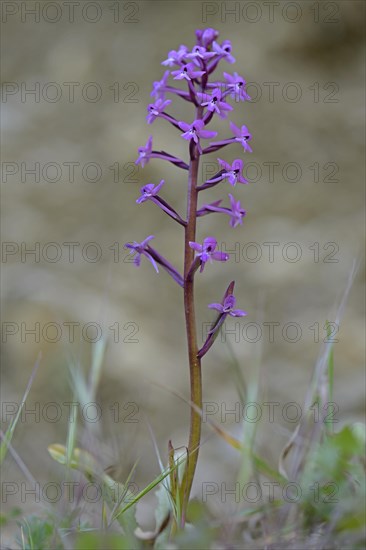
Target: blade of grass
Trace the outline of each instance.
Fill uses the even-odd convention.
[[[78,411],[77,407],[72,407],[70,413],[70,417],[68,423],[68,430],[66,443],[66,447],[67,469],[71,468],[70,467],[70,462],[74,451],[76,439]],[[73,398],[73,403],[75,403],[76,395],[75,392]]]
[[[110,519],[108,523],[108,528],[111,526],[114,520],[114,516],[116,512],[123,502],[128,492],[128,487],[134,473],[138,464],[139,460],[136,460],[136,461],[132,467],[126,480],[123,484],[125,488],[121,496],[117,501],[111,512]]]
[[[253,473],[253,468],[255,459],[254,444],[256,433],[258,423],[250,420],[245,416],[243,414],[242,431],[241,463],[238,475],[238,481],[242,487],[249,481]],[[247,403],[255,404],[258,402],[259,386],[259,359],[255,363],[255,368],[252,370],[251,379],[248,385],[247,392]]]
[[[14,434],[14,432],[29,393],[42,358],[42,354],[40,352],[34,366],[26,388],[22,401],[19,406],[16,414],[14,419],[10,423],[5,433],[0,446],[0,466],[1,466],[7,454],[8,448]]]
[[[72,360],[67,363],[70,376],[71,380],[70,382],[70,386],[73,390],[77,396],[78,400],[82,406],[89,403],[89,391],[79,362],[74,361],[76,360]]]
[[[31,473],[26,465],[18,454],[12,446],[12,445],[9,441],[8,444],[8,450],[14,461],[17,465],[19,469],[23,474],[26,479],[32,484],[36,486],[36,480]],[[0,429],[0,436],[1,440],[4,440],[5,435]]]
[[[327,371],[328,379],[328,395],[330,403],[333,403],[334,376],[334,347],[332,346],[329,351]],[[331,419],[326,421],[326,425],[329,433],[333,433],[334,429],[333,419],[333,415],[331,413],[330,418]],[[332,332],[330,323],[327,319],[326,325],[327,331],[327,340],[331,337]]]
[[[226,344],[229,351],[230,359],[229,365],[233,373],[235,380],[235,387],[238,393],[241,403],[245,403],[246,399],[247,391],[245,380],[239,363],[233,349],[232,345],[228,339],[226,339]]]
[[[164,471],[164,467],[161,458],[156,439],[152,429],[151,425],[146,417],[144,415],[144,419],[146,423],[152,440],[155,453],[156,454],[160,470],[162,472]]]
[[[158,464],[159,464],[160,472],[163,473],[165,469],[163,464],[161,458],[156,439],[151,426],[147,418],[145,416],[144,418],[146,423],[152,440],[156,456],[157,456]],[[163,479],[162,484],[166,492],[167,492],[170,504],[170,508],[175,512],[175,503],[172,497],[172,493],[170,489],[170,487],[169,480]]]
[[[89,401],[94,401],[96,396],[97,389],[101,378],[102,368],[107,342],[105,338],[102,338],[93,344],[92,353],[92,359],[88,382],[89,396]]]
[[[165,472],[158,476],[148,485],[141,491],[139,492],[137,496],[122,509],[117,514],[114,519],[115,519],[120,515],[124,513],[132,506],[133,506],[160,483],[162,481],[170,475],[172,470],[170,468],[163,471]],[[177,468],[180,464],[186,460],[186,457],[183,457],[184,460],[177,462],[173,469],[173,470]]]

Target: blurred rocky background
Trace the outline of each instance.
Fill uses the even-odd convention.
[[[67,2],[2,2],[2,267],[3,331],[2,354],[2,429],[6,428],[13,402],[19,404],[39,351],[43,357],[27,403],[29,411],[18,425],[12,444],[34,476],[43,483],[61,475],[46,451],[49,443],[65,441],[67,430],[67,401],[76,401],[69,373],[70,365],[78,364],[87,372],[91,365],[92,340],[102,336],[108,341],[98,395],[103,418],[98,422],[96,451],[104,468],[118,463],[122,479],[139,456],[135,481],[141,487],[159,471],[146,422],[150,423],[165,461],[169,437],[175,446],[186,444],[189,409],[171,390],[188,397],[188,372],[181,289],[163,272],[158,275],[144,259],[139,270],[127,261],[124,243],[155,234],[154,246],[181,269],[183,240],[181,228],[150,203],[135,204],[141,185],[166,179],[163,196],[181,213],[185,212],[186,173],[155,159],[143,170],[134,166],[138,148],[153,134],[154,146],[187,159],[187,144],[166,121],[144,122],[153,81],[162,78],[167,53],[181,44],[194,45],[194,29],[210,26],[220,30],[220,39],[231,39],[236,65],[222,64],[220,69],[244,75],[252,101],[236,105],[234,119],[237,125],[247,124],[253,135],[253,153],[243,155],[240,146],[224,149],[220,156],[229,161],[242,156],[250,186],[237,186],[234,193],[248,211],[242,227],[231,229],[226,218],[214,215],[200,219],[198,239],[213,234],[232,255],[231,263],[209,265],[196,284],[199,338],[213,316],[206,304],[220,300],[228,283],[235,278],[237,302],[249,315],[238,324],[228,320],[226,338],[248,382],[259,370],[260,390],[257,403],[280,402],[274,425],[269,423],[263,407],[263,421],[258,427],[258,449],[273,465],[295,425],[281,408],[292,401],[301,404],[324,337],[326,320],[332,321],[354,261],[362,260],[364,221],[364,3],[360,1],[320,2],[203,2],[187,1],[79,2],[72,9]],[[364,291],[362,267],[353,285],[335,345],[335,396],[338,423],[362,419],[364,387]],[[227,343],[219,339],[203,362],[204,400],[219,404],[215,418],[235,434],[241,433],[238,415],[224,415],[239,402]],[[234,479],[238,456],[206,428],[195,490],[199,497],[201,481]],[[190,106],[175,99],[171,112],[181,120],[192,121]],[[2,478],[23,480],[15,463],[8,458]],[[7,504],[36,509],[36,503],[14,496]],[[213,201],[230,189],[224,184],[204,197]],[[206,158],[199,177],[214,169],[215,155]],[[224,138],[228,122],[218,120],[215,128]]]

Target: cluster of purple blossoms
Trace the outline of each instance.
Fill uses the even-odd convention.
[[[232,64],[236,61],[232,54],[232,46],[230,40],[218,41],[218,32],[211,28],[196,31],[196,44],[191,51],[186,45],[180,45],[179,49],[170,51],[161,65],[168,68],[161,79],[153,83],[153,88],[150,95],[155,100],[147,106],[147,124],[151,124],[160,118],[168,122],[179,131],[181,137],[189,142],[189,163],[163,150],[154,150],[151,135],[145,145],[138,149],[139,156],[135,162],[143,167],[153,158],[165,160],[190,173],[192,164],[199,161],[200,157],[218,151],[231,144],[239,144],[244,152],[253,152],[249,144],[252,136],[245,124],[237,126],[231,120],[229,124],[230,134],[223,139],[213,141],[218,133],[207,128],[210,122],[216,117],[226,120],[234,108],[228,101],[246,101],[250,99],[245,89],[246,83],[245,79],[237,73],[223,72],[222,78],[211,78],[221,61]],[[150,235],[140,243],[134,242],[126,245],[135,256],[134,263],[139,267],[142,255],[150,261],[158,273],[158,265],[164,268],[184,289],[187,281],[192,278],[198,269],[202,273],[207,263],[229,261],[229,255],[218,250],[217,240],[211,236],[204,238],[202,243],[186,239],[186,244],[196,253],[190,266],[185,266],[184,277],[148,243],[154,237]],[[199,184],[191,179],[189,185],[194,186],[195,197],[201,196],[201,192],[226,181],[234,188],[237,183],[244,184],[248,183],[242,174],[244,161],[238,157],[230,162],[217,157],[218,167],[217,173],[209,179]],[[235,298],[233,294],[234,282],[227,289],[221,303],[214,303],[207,306],[218,311],[218,317],[212,328],[204,345],[198,353],[198,357],[202,357],[211,346],[220,327],[227,315],[238,317],[246,315],[244,311],[235,308]],[[196,199],[194,215],[195,219],[199,217],[214,213],[229,215],[229,223],[232,228],[242,225],[246,212],[233,194],[229,193],[230,206],[221,206],[222,200],[198,205]],[[135,201],[139,204],[148,201],[152,202],[185,228],[186,232],[190,223],[189,209],[185,220],[160,194],[165,183],[162,179],[159,184],[148,183],[141,188],[141,196]],[[178,120],[167,112],[173,100],[165,98],[168,93],[191,103],[195,109],[194,122]],[[185,86],[181,89],[174,84],[180,81]],[[191,186],[188,195],[192,194]],[[208,145],[203,144],[209,139]]]

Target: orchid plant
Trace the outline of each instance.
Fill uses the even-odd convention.
[[[196,241],[197,218],[214,213],[229,215],[229,223],[232,228],[242,225],[245,211],[233,194],[229,193],[229,206],[222,206],[220,200],[198,206],[199,195],[222,182],[227,182],[234,188],[238,184],[248,184],[242,173],[243,159],[235,159],[231,164],[218,157],[218,171],[211,179],[202,182],[198,181],[199,164],[202,157],[218,151],[231,144],[240,144],[245,152],[252,152],[249,142],[253,138],[245,125],[237,126],[230,121],[230,137],[216,141],[211,141],[218,136],[216,132],[207,127],[217,116],[225,120],[234,108],[228,101],[238,102],[250,99],[245,90],[246,82],[238,73],[231,74],[224,72],[222,77],[213,77],[221,62],[235,64],[230,41],[225,39],[220,45],[217,31],[211,28],[196,31],[196,44],[191,51],[184,45],[170,52],[161,65],[174,69],[166,70],[161,80],[154,82],[151,94],[155,101],[147,107],[147,123],[151,124],[158,118],[163,119],[174,126],[180,133],[180,137],[188,142],[189,163],[163,150],[153,150],[152,135],[148,139],[146,145],[138,149],[139,156],[135,162],[143,167],[153,158],[165,160],[188,173],[187,190],[187,211],[185,219],[160,195],[166,182],[162,179],[158,184],[148,183],[141,188],[141,196],[135,201],[140,205],[149,200],[153,202],[164,212],[184,228],[184,271],[181,275],[174,266],[151,246],[152,234],[142,241],[125,244],[134,256],[134,265],[139,266],[143,255],[152,265],[157,273],[162,268],[183,288],[190,375],[190,393],[191,415],[186,467],[181,482],[176,489],[181,509],[181,526],[186,520],[186,511],[198,458],[201,436],[202,384],[201,361],[213,344],[227,316],[241,317],[247,314],[240,309],[235,309],[234,280],[228,285],[221,302],[208,304],[209,308],[217,311],[217,317],[207,334],[207,338],[202,347],[198,347],[196,329],[194,293],[194,282],[198,269],[200,274],[205,270],[207,264],[216,261],[225,262],[229,260],[229,255],[219,250],[216,237],[208,236],[200,243]],[[194,109],[193,122],[179,121],[167,112],[172,100],[166,98],[167,93],[191,103]],[[169,84],[169,80],[184,81],[185,90]]]

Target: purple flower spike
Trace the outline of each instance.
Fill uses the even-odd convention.
[[[196,258],[199,258],[201,267],[200,268],[200,272],[203,272],[206,263],[209,261],[212,263],[212,260],[221,261],[226,261],[229,259],[229,255],[225,253],[216,250],[217,246],[217,242],[215,238],[211,237],[208,237],[204,240],[202,245],[196,242],[189,242],[189,246],[198,253]]]
[[[229,183],[233,186],[235,186],[237,182],[245,184],[249,182],[242,176],[243,162],[240,158],[233,161],[232,166],[222,159],[218,159],[219,165],[225,170],[222,174],[222,179],[228,179]]]
[[[164,180],[162,179],[159,184],[155,186],[155,185],[151,183],[149,184],[144,185],[141,189],[141,195],[136,201],[136,203],[140,204],[156,196],[164,184]]]
[[[242,225],[242,219],[245,215],[246,214],[245,210],[241,208],[241,206],[240,201],[236,201],[234,196],[230,194],[229,195],[229,196],[231,204],[231,212],[229,212],[229,213],[231,217],[230,222],[230,226],[234,228],[238,226],[238,225]]]
[[[174,71],[173,70],[171,74],[174,76],[174,80],[181,80],[186,79],[184,80],[190,81],[198,78],[205,74],[205,71],[195,71],[196,67],[193,63],[189,63],[184,65],[178,70]]]
[[[226,86],[229,91],[231,96],[237,101],[241,101],[250,100],[250,96],[246,93],[245,88],[246,81],[236,72],[232,75],[228,73],[224,72],[223,74],[227,82]]]
[[[155,101],[155,103],[149,104],[147,109],[148,113],[147,117],[146,117],[148,124],[152,124],[153,121],[158,117],[159,117],[164,110],[172,101],[170,100],[164,100],[160,98]]]
[[[232,131],[235,136],[235,141],[238,141],[243,146],[244,150],[251,152],[253,151],[247,142],[249,140],[251,140],[252,136],[249,131],[247,127],[244,125],[240,128],[239,128],[232,122],[230,122],[230,127]]]
[[[233,187],[249,183],[244,176],[244,162],[241,154],[234,160],[225,160],[221,149],[237,143],[241,145],[244,152],[251,152],[251,134],[246,126],[230,122],[230,130],[218,138],[218,132],[211,129],[210,122],[220,119],[238,120],[231,116],[237,102],[250,100],[245,79],[237,72],[217,70],[221,62],[234,63],[231,40],[220,40],[218,31],[212,28],[196,29],[196,41],[192,48],[181,44],[176,50],[170,50],[166,59],[161,60],[164,67],[160,79],[153,82],[146,118],[148,124],[152,124],[157,117],[172,125],[185,141],[189,159],[185,161],[164,149],[153,149],[153,139],[150,135],[146,144],[138,148],[138,157],[134,163],[143,167],[152,159],[164,160],[188,172],[187,185],[187,213],[183,217],[164,197],[164,174],[159,177],[160,183],[143,183],[135,203],[141,204],[149,201],[184,228],[185,236],[183,261],[184,265],[181,273],[149,243],[155,236],[150,235],[140,243],[132,241],[124,246],[129,250],[131,262],[140,267],[143,255],[150,262],[156,272],[166,271],[183,290],[183,294],[191,381],[191,396],[192,404],[199,406],[200,394],[200,360],[211,348],[228,316],[236,318],[245,316],[246,312],[237,308],[234,293],[235,282],[231,281],[219,303],[210,303],[208,307],[217,312],[203,345],[199,350],[195,335],[197,327],[194,316],[195,305],[194,292],[194,279],[198,272],[202,273],[208,263],[229,261],[229,254],[222,250],[215,238],[210,236],[198,241],[197,226],[202,217],[216,213],[224,214],[232,229],[242,225],[246,212],[233,194],[228,194],[228,199],[219,198],[197,204],[202,192],[227,181]],[[191,429],[188,450],[189,454],[200,446],[200,417],[191,405]],[[218,164],[215,171],[200,178],[200,156],[215,153]],[[171,93],[180,102],[188,103],[192,108],[192,116],[177,118],[171,111]],[[197,457],[197,452],[192,458],[192,466],[187,475],[187,490],[182,501],[182,518],[185,519]],[[178,486],[173,490],[174,498],[182,496]],[[170,443],[169,450],[174,450]]]
[[[231,42],[228,40],[223,41],[223,42],[221,46],[216,42],[214,40],[213,45],[213,49],[214,51],[228,62],[232,64],[233,63],[235,63],[235,59],[231,54],[232,49]]]
[[[147,142],[145,146],[141,147],[138,148],[139,157],[136,159],[135,163],[137,166],[140,162],[143,169],[150,159],[150,156],[152,152],[152,136],[150,135]]]
[[[165,90],[170,72],[168,69],[164,74],[162,79],[159,81],[155,81],[153,84],[153,89],[150,94],[151,96],[156,98],[159,99],[164,99],[165,95]]]
[[[213,303],[207,306],[211,309],[215,309],[224,315],[229,315],[233,317],[242,317],[247,315],[247,313],[239,309],[233,309],[234,305],[235,307],[236,299],[233,294],[229,294],[224,300],[223,304],[217,303]]]
[[[196,93],[200,101],[204,101],[199,105],[203,106],[207,106],[208,111],[215,112],[222,118],[228,117],[225,111],[232,111],[233,107],[227,103],[222,100],[222,94],[221,89],[217,88],[213,90],[211,95],[204,93]]]
[[[178,51],[174,50],[169,51],[168,58],[161,63],[162,65],[167,66],[180,65],[188,50],[187,46],[183,45],[181,45]]]
[[[135,241],[131,244],[132,243],[126,243],[125,247],[131,249],[131,254],[136,253],[134,261],[135,266],[139,267],[141,262],[141,257],[144,256],[151,262],[156,272],[159,273],[157,265],[154,259],[151,255],[146,249],[148,242],[155,237],[151,235],[146,238],[146,239],[139,243]]]
[[[199,138],[208,139],[216,136],[217,132],[212,131],[204,130],[204,122],[201,120],[195,120],[192,124],[188,124],[184,122],[179,122],[178,125],[184,132],[181,136],[187,140],[192,140],[197,144],[200,154],[202,151],[199,142]]]

